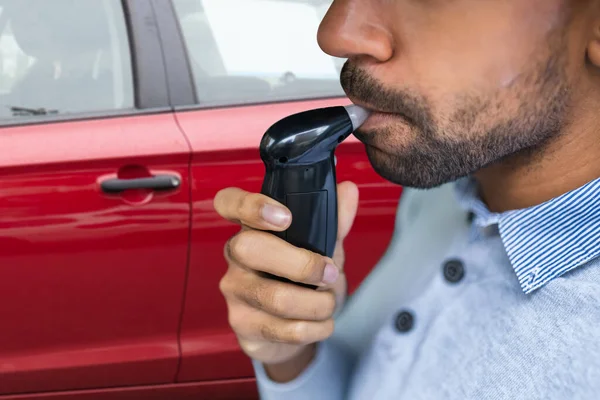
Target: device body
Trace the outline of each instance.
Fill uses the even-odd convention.
[[[292,223],[286,231],[273,233],[295,246],[307,249],[332,258],[336,243],[338,222],[335,149],[345,139],[366,119],[367,112],[355,106],[339,106],[312,110],[292,115],[277,122],[267,130],[260,143],[260,154],[266,169],[261,192],[286,206],[292,212]]]

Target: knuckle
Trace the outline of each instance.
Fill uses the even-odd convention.
[[[225,296],[229,294],[230,293],[230,289],[227,275],[225,275],[220,279],[219,284],[219,291]]]
[[[245,353],[251,357],[253,357],[253,354],[261,353],[261,350],[268,346],[268,343],[262,342],[263,341],[258,342],[250,338],[246,338],[238,334],[238,341],[240,346]]]
[[[289,314],[292,309],[291,303],[289,300],[290,296],[288,291],[283,289],[278,288],[274,288],[267,293],[270,308],[274,311],[273,312],[279,315],[285,315]]]
[[[321,340],[323,340],[333,335],[335,328],[335,323],[333,319],[329,319],[323,323],[323,334],[324,334]]]
[[[232,308],[233,301],[235,300],[238,285],[236,281],[227,274],[219,281],[219,289],[222,295],[225,300],[228,310]]]
[[[237,211],[239,216],[241,220],[254,220],[258,219],[260,207],[258,206],[260,202],[260,197],[257,193],[245,192],[241,197],[239,201]]]
[[[334,292],[323,292],[323,298],[321,302],[315,309],[315,313],[314,317],[318,320],[323,320],[331,318],[335,311],[336,305],[336,298]]]
[[[281,342],[282,340],[278,330],[275,326],[268,324],[262,324],[260,327],[260,334],[265,340],[273,342]]]
[[[279,287],[276,283],[264,279],[245,294],[245,300],[251,307],[265,311],[270,314],[284,317],[291,314],[288,300],[289,296],[286,290]]]
[[[299,321],[292,324],[290,329],[289,329],[287,341],[294,344],[303,344],[309,341],[309,335],[310,329],[308,323],[303,321]]]
[[[303,281],[308,282],[319,282],[321,279],[323,266],[321,266],[321,257],[315,253],[311,252],[312,251],[302,249],[304,256],[301,258],[304,260],[303,264],[298,271],[298,278]]]
[[[250,230],[248,231],[240,232],[231,239],[229,243],[229,253],[232,259],[240,261],[244,260],[252,256],[255,245],[256,247],[257,238],[255,232]]]
[[[240,236],[242,236],[242,240],[246,240],[243,237],[246,232],[242,230],[240,230],[228,239],[224,247],[224,255],[227,262],[229,266],[230,266],[238,261],[236,251],[238,244],[240,241]],[[244,245],[243,241],[241,245]]]
[[[334,331],[334,323],[333,319],[329,319],[318,323],[306,321],[300,321],[293,323],[290,327],[286,340],[289,343],[300,345],[311,343],[324,340],[332,335]]]
[[[243,323],[244,323],[244,320],[237,311],[235,307],[230,307],[228,314],[228,322],[230,326],[233,330],[236,333],[240,331]]]
[[[227,189],[220,189],[215,195],[213,199],[213,207],[216,212],[220,215],[222,216],[223,214],[223,206],[225,195],[227,191]]]
[[[230,215],[231,205],[233,201],[234,203],[236,197],[241,190],[237,188],[233,187],[229,187],[220,190],[216,193],[213,199],[213,207],[218,214],[223,217],[229,219],[235,219],[235,215]]]
[[[265,284],[258,283],[244,288],[242,296],[247,304],[251,307],[257,309],[263,310],[265,307],[265,294],[268,290]]]
[[[223,248],[223,252],[225,260],[229,263],[232,261],[233,257],[232,250],[231,252],[232,242],[235,236],[233,236],[227,240]]]
[[[235,280],[231,277],[229,272],[228,272],[220,279],[219,284],[219,289],[223,296],[227,299],[229,299],[235,292],[236,288],[236,284]]]

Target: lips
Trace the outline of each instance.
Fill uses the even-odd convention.
[[[389,123],[391,122],[407,124],[411,125],[411,122],[409,118],[402,114],[393,112],[390,112],[372,107],[369,104],[363,103],[349,96],[352,103],[357,105],[370,111],[370,114],[366,121],[361,125],[360,130],[364,131],[371,130],[383,124]]]
[[[361,127],[362,130],[370,130],[387,123],[406,123],[406,120],[401,116],[397,114],[388,113],[373,111]]]

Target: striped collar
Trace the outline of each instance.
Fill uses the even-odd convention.
[[[524,292],[529,294],[554,279],[584,264],[600,255],[600,177],[579,188],[536,206],[499,213],[490,212],[477,195],[477,184],[473,178],[464,178],[457,181],[456,189],[460,205],[474,216],[473,225],[483,228],[496,227],[500,235],[510,261]]]

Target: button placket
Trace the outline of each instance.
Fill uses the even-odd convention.
[[[427,333],[427,327],[443,309],[445,304],[457,295],[457,290],[461,291],[460,286],[456,284],[465,280],[466,276],[466,270],[465,263],[455,254],[459,254],[471,245],[463,239],[451,246],[445,257],[438,259],[438,271],[432,274],[430,282],[423,291],[410,302],[399,305],[395,313],[389,317],[389,322],[381,342],[384,343],[386,359],[393,364],[395,368],[408,368],[414,354],[415,347],[424,337]]]

